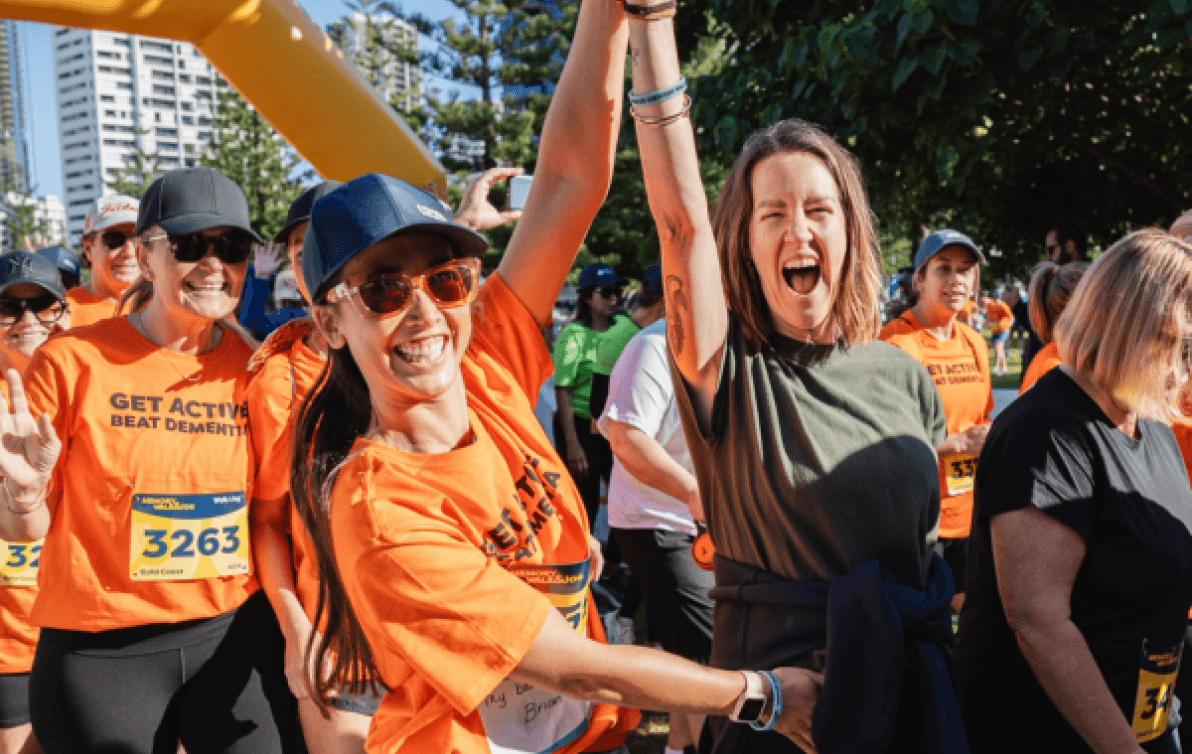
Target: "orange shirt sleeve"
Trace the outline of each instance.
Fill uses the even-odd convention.
[[[474,323],[471,349],[475,349],[496,359],[506,368],[529,398],[532,406],[536,403],[539,389],[553,371],[554,366],[537,322],[497,272],[487,279],[478,296],[480,303],[479,321]]]
[[[290,453],[291,437],[290,418],[293,402],[293,387],[286,354],[279,354],[269,360],[249,384],[247,394],[251,437],[258,465],[254,497],[261,500],[275,500],[289,493]]]
[[[1034,356],[1023,377],[1018,394],[1021,395],[1042,377],[1062,362],[1058,355],[1057,347],[1054,342],[1048,344]]]
[[[537,636],[552,606],[543,596],[469,542],[448,513],[450,501],[421,500],[417,512],[393,499],[394,491],[373,488],[350,500],[337,499],[332,508],[332,529],[338,563],[353,606],[362,625],[373,628],[367,635],[383,675],[393,654],[431,684],[461,716],[471,713],[497,685],[513,671]],[[390,678],[404,675],[402,668],[389,669]],[[420,490],[400,489],[404,497]],[[350,482],[342,477],[337,487]]]

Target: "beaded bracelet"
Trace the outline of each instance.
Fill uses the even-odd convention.
[[[650,21],[674,17],[676,14],[676,9],[677,5],[676,0],[667,0],[667,2],[661,3],[656,5],[646,6],[624,2],[623,6],[625,13],[636,19],[646,21]]]
[[[634,107],[630,106],[630,114],[638,124],[648,127],[657,128],[661,128],[678,121],[688,116],[691,105],[691,100],[690,96],[685,94],[683,107],[680,111],[671,115],[663,116],[647,116],[639,114]]]
[[[764,725],[758,721],[754,721],[750,723],[750,727],[759,732],[771,731],[775,726],[782,712],[782,699],[781,690],[776,678],[771,671],[762,670],[757,672],[768,680],[771,686],[772,698],[772,711],[768,720]]]
[[[682,74],[676,83],[666,88],[641,94],[637,94],[631,91],[628,96],[629,101],[632,106],[640,106],[660,104],[676,97],[685,92],[687,88],[687,80]]]

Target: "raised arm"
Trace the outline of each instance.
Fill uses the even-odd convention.
[[[0,446],[0,513],[0,539],[11,542],[35,541],[48,533],[52,517],[46,501],[52,472],[63,447],[48,414],[43,414],[36,421],[30,412],[22,380],[15,370],[9,369],[5,375],[12,404],[0,393],[0,433],[4,441]]]
[[[664,282],[667,305],[669,348],[684,379],[694,388],[703,425],[707,425],[729,319],[722,285],[720,267],[706,199],[699,172],[693,132],[689,118],[669,119],[684,110],[684,97],[675,97],[663,102],[633,108],[637,114],[637,135],[649,204],[660,236]],[[641,94],[665,89],[675,84],[681,76],[672,19],[644,20],[629,14],[630,44],[634,93]],[[657,0],[631,0],[633,4],[658,5]],[[671,120],[667,125],[650,124],[656,119]]]
[[[540,324],[549,324],[554,303],[594,217],[606,197],[611,180],[616,141],[620,123],[627,31],[620,4],[611,0],[586,0],[582,5],[572,47],[546,117],[536,170],[524,212],[499,266],[500,276]]]

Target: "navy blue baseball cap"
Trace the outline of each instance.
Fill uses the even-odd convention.
[[[449,211],[438,198],[403,181],[386,175],[371,173],[360,176],[330,192],[314,203],[304,244],[302,265],[305,281],[314,303],[320,303],[328,291],[335,276],[350,259],[374,244],[396,235],[427,234],[440,236],[449,242],[458,256],[478,256],[488,249],[488,243],[482,235],[451,221]]]
[[[60,300],[64,300],[65,292],[57,266],[43,255],[22,250],[16,250],[0,256],[0,296],[2,296],[13,286],[25,283],[31,283],[41,287]]]
[[[37,249],[36,253],[49,259],[59,270],[78,276],[80,271],[80,260],[71,250],[63,246],[51,246]]]
[[[582,290],[591,287],[602,287],[623,284],[625,281],[610,267],[604,263],[596,262],[583,267],[578,279],[578,288]]]
[[[654,264],[648,266],[644,271],[643,290],[652,295],[659,296],[663,295],[662,272],[661,264]]]
[[[958,231],[950,229],[943,229],[934,232],[924,239],[916,252],[914,260],[914,271],[917,273],[927,261],[948,246],[958,245],[974,253],[978,263],[983,264],[987,261],[982,252],[968,236]]]
[[[315,203],[329,192],[343,185],[341,181],[327,180],[303,192],[290,206],[284,227],[276,235],[274,239],[277,243],[286,243],[292,230],[302,223],[310,220],[311,212]]]

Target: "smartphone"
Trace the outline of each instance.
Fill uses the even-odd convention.
[[[507,195],[509,210],[523,210],[529,193],[533,177],[532,175],[520,175],[509,178]]]

